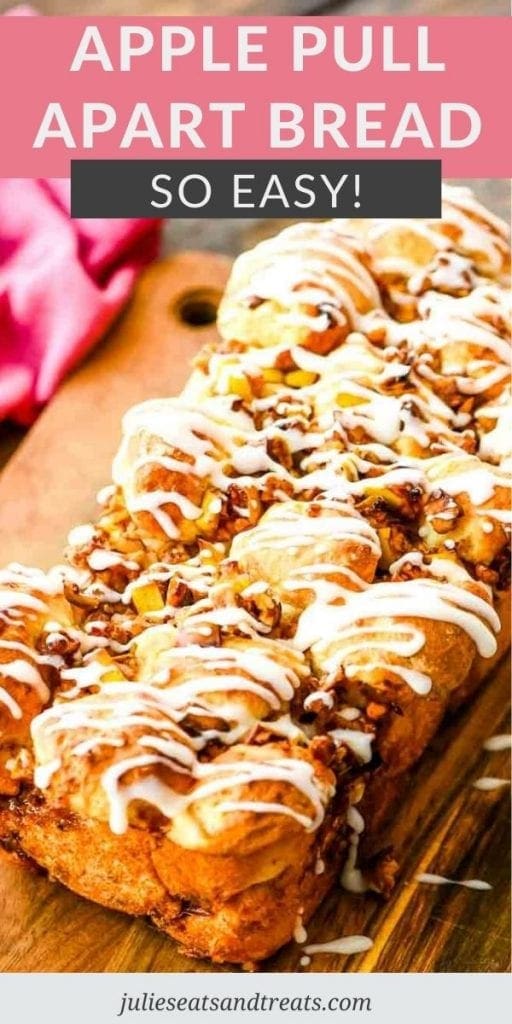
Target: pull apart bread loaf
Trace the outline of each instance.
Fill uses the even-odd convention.
[[[463,189],[446,189],[441,220],[340,221],[294,225],[237,259],[218,313],[220,341],[203,352],[181,397],[146,402],[127,412],[111,485],[101,495],[98,521],[72,530],[65,564],[45,573],[13,564],[1,574],[0,829],[6,848],[36,862],[69,888],[106,906],[149,917],[193,955],[231,963],[259,962],[292,938],[298,919],[306,922],[335,879],[352,891],[390,890],[396,865],[388,856],[368,875],[363,854],[404,774],[420,757],[446,712],[474,690],[507,646],[508,551],[510,528],[509,250],[505,226]]]

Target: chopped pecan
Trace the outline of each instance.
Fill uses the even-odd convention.
[[[78,607],[92,609],[96,608],[105,603],[101,595],[87,595],[80,592],[77,585],[64,581],[64,594],[69,603]]]
[[[498,577],[496,587],[497,591],[506,591],[510,589],[511,577],[511,556],[510,545],[506,545],[499,553],[492,563],[491,568],[496,571]]]
[[[182,607],[191,604],[193,600],[193,593],[187,584],[178,577],[174,577],[170,582],[167,590],[166,603],[173,607]]]
[[[398,571],[393,574],[392,578],[396,581],[407,581],[422,577],[425,572],[423,564],[417,565],[412,558],[410,562],[406,561],[402,562]],[[425,558],[425,562],[429,560]]]
[[[265,504],[285,500],[289,497],[293,497],[293,487],[290,482],[282,479],[277,476],[272,475],[267,478],[265,485],[261,493],[261,497]]]
[[[329,765],[333,760],[337,752],[336,745],[331,737],[324,735],[322,736],[315,736],[311,742],[311,751],[316,758],[326,765]]]
[[[395,886],[399,865],[392,847],[388,847],[380,851],[372,857],[364,867],[364,874],[371,888],[386,898],[390,896]]]
[[[286,350],[279,353],[275,361],[275,368],[284,372],[288,372],[292,371],[295,367],[295,363],[292,356],[290,351]]]
[[[307,514],[312,518],[316,518],[320,516],[322,509],[320,505],[314,502],[313,502],[308,505]]]
[[[254,618],[271,630],[278,626],[281,616],[281,605],[273,595],[266,591],[266,592],[255,594],[247,598],[239,597],[239,604]]]
[[[316,306],[317,311],[327,319],[328,325],[330,327],[336,326],[339,322],[339,307],[333,303],[323,302]]]
[[[401,526],[391,523],[390,525],[377,528],[382,552],[381,565],[387,567],[410,550],[410,543],[408,539],[407,534]]]
[[[442,534],[448,533],[452,530],[455,523],[462,511],[454,497],[446,493],[440,488],[431,493],[428,500],[425,505],[424,510],[426,518],[437,533]]]
[[[249,295],[245,300],[245,304],[248,309],[253,310],[260,307],[261,305],[265,303],[266,299],[261,297],[257,295]]]
[[[227,539],[234,533],[242,531],[255,524],[258,520],[261,509],[260,497],[255,487],[243,487],[234,483],[229,486],[227,493],[227,500],[224,505],[219,520],[218,540]]]
[[[497,586],[499,579],[499,575],[497,571],[493,569],[489,566],[481,563],[477,563],[474,568],[474,572],[477,579],[493,588]]]
[[[79,639],[71,637],[63,631],[56,631],[47,633],[41,637],[37,648],[42,652],[66,658],[76,653],[80,647],[80,643]]]
[[[383,717],[387,712],[388,708],[384,705],[371,700],[367,705],[365,711],[368,718],[372,721],[376,721]]]
[[[288,470],[291,470],[293,463],[291,452],[283,437],[274,435],[267,440],[266,444],[267,452],[271,459],[278,463]]]

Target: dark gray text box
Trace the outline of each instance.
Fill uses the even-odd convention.
[[[371,217],[439,217],[441,210],[441,162],[437,160],[367,160],[363,161],[323,160],[238,161],[234,160],[190,161],[170,160],[72,160],[72,215],[76,217],[232,218]]]

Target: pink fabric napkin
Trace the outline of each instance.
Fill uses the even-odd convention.
[[[98,341],[126,303],[139,271],[157,254],[160,226],[158,221],[137,219],[87,220],[71,219],[69,215],[69,182],[65,179],[0,179],[0,420],[8,417],[23,425],[29,424],[52,395],[64,376]]]

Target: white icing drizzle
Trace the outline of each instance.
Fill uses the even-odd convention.
[[[190,407],[181,399],[153,400],[129,410],[123,421],[123,441],[113,463],[113,479],[122,488],[128,510],[132,513],[149,512],[167,536],[173,540],[180,536],[179,528],[167,508],[172,506],[187,520],[194,521],[202,515],[203,509],[179,490],[177,484],[168,490],[161,488],[146,490],[139,485],[139,471],[157,467],[184,479],[193,476],[224,494],[232,484],[264,488],[269,476],[277,476],[295,489],[298,485],[295,477],[269,454],[268,442],[277,439],[283,442],[290,453],[312,448],[323,442],[323,434],[306,433],[299,429],[291,429],[287,421],[272,423],[261,431],[255,430],[249,417],[230,408],[233,400],[218,397],[203,401],[203,411]],[[150,438],[166,445],[169,451],[185,455],[185,459],[146,451]],[[218,496],[214,501],[218,510]]]
[[[349,846],[346,860],[341,873],[340,880],[343,888],[352,893],[359,894],[366,892],[368,888],[361,870],[357,866],[358,846],[359,848],[360,839],[365,827],[364,818],[354,805],[350,805],[347,811],[347,823],[352,830],[349,842]]]
[[[488,883],[482,880],[475,879],[461,880],[446,878],[437,874],[423,873],[415,875],[415,880],[421,883],[433,885],[455,885],[475,890],[484,891],[491,890],[492,886]]]
[[[387,335],[394,344],[406,343],[416,351],[440,352],[443,359],[443,372],[460,376],[463,383],[467,369],[467,359],[473,355],[474,351],[491,353],[506,366],[510,359],[510,346],[484,317],[495,312],[495,301],[490,302],[489,297],[499,302],[501,296],[500,291],[487,287],[478,287],[462,298],[455,298],[430,291],[417,302],[420,319],[410,324],[398,324],[390,319],[384,323]]]
[[[176,565],[159,562],[155,562],[150,568],[139,574],[136,579],[128,583],[120,596],[120,600],[125,604],[130,604],[134,591],[142,586],[152,582],[161,583],[167,583],[174,577],[182,579],[186,582],[191,584],[197,593],[207,595],[215,581],[215,569],[211,566],[205,565],[198,556]]]
[[[402,620],[416,618],[451,623],[467,633],[482,657],[492,657],[497,648],[495,634],[500,630],[500,620],[491,605],[481,597],[454,583],[425,578],[405,582],[377,583],[360,593],[353,593],[349,601],[343,605],[322,605],[320,614],[314,603],[301,614],[294,642],[302,651],[312,646],[317,655],[321,656],[324,670],[334,676],[341,666],[353,675],[365,672],[367,666],[360,660],[350,662],[351,656],[361,654],[361,637],[365,636],[365,647],[409,658],[419,652],[424,644],[424,635],[419,629]],[[412,675],[410,666],[405,666],[405,675],[399,662],[384,660],[378,667],[400,677],[419,692],[428,692],[428,679],[423,673]],[[370,626],[370,621],[382,619],[387,622],[384,630]],[[325,636],[335,638],[335,642],[321,640]],[[372,670],[376,667],[374,660],[370,665]],[[391,618],[400,621],[388,624]]]
[[[49,690],[40,673],[35,666],[28,661],[20,659],[15,659],[7,663],[0,664],[0,673],[5,676],[34,689],[42,701],[46,701],[49,696]]]
[[[363,430],[368,437],[385,446],[393,445],[405,434],[417,443],[420,448],[427,449],[432,440],[444,435],[450,437],[455,436],[448,429],[448,424],[457,425],[457,419],[454,413],[438,399],[435,404],[431,391],[428,395],[428,402],[420,393],[420,389],[397,396],[382,394],[375,390],[354,380],[344,380],[342,386],[343,394],[351,397],[355,402],[348,407],[339,409],[336,413],[337,423],[347,432]],[[320,416],[326,406],[330,408],[333,402],[331,384],[326,397],[320,393],[320,400],[317,406]],[[436,415],[436,404],[443,416]]]
[[[483,505],[491,499],[498,487],[511,489],[512,481],[503,475],[496,472],[489,466],[483,465],[476,458],[451,455],[447,456],[442,456],[437,460],[432,460],[426,472],[426,476],[432,490],[440,486],[445,493],[455,496],[465,493],[469,496],[472,505],[477,507]],[[492,514],[494,510],[485,509],[485,515]],[[455,472],[449,471],[455,468]]]
[[[236,423],[240,422],[239,440],[242,441],[250,423],[245,417],[228,416],[228,408],[224,408],[225,421],[181,403],[179,399],[151,400],[129,410],[123,421],[123,441],[113,463],[113,478],[115,483],[122,488],[129,512],[150,511],[161,528],[171,538],[179,537],[179,531],[171,517],[161,506],[175,504],[186,518],[195,519],[201,515],[201,509],[177,490],[138,491],[137,476],[142,467],[159,466],[171,473],[185,476],[191,473],[200,479],[208,478],[214,487],[225,488],[230,482],[223,470],[223,463],[233,451],[237,439]],[[142,454],[138,451],[134,460],[132,455],[133,445],[143,441],[147,437],[159,438],[174,452],[180,452],[187,457],[186,461],[158,453]],[[217,408],[212,401],[212,412]],[[234,417],[235,425],[230,425]]]
[[[321,425],[323,432],[291,429],[285,420],[258,432],[250,431],[248,417],[214,404],[221,397],[205,400],[205,412],[198,413],[179,401],[146,403],[132,412],[125,421],[125,441],[116,460],[118,482],[125,484],[125,496],[131,512],[149,511],[170,538],[179,537],[179,527],[166,507],[173,506],[180,515],[193,522],[201,516],[202,508],[176,490],[138,491],[133,478],[142,466],[160,465],[177,474],[194,474],[201,479],[206,476],[222,493],[234,481],[222,468],[229,463],[240,474],[239,483],[263,486],[269,473],[277,474],[296,494],[312,489],[324,490],[341,498],[364,493],[369,489],[424,481],[423,473],[409,456],[405,466],[366,480],[346,481],[347,474],[354,465],[354,454],[329,449],[327,453],[318,452],[321,468],[313,469],[315,455],[309,454],[300,465],[301,477],[297,478],[267,455],[266,443],[272,436],[280,437],[291,451],[320,448],[329,430],[348,431],[361,427],[377,442],[380,457],[394,457],[389,446],[406,434],[426,452],[433,439],[443,435],[447,443],[457,442],[457,435],[446,426],[462,427],[470,420],[466,414],[456,414],[436,395],[414,377],[414,391],[397,397],[375,391],[376,380],[408,371],[407,365],[396,363],[387,365],[381,353],[371,347],[361,335],[351,334],[347,345],[325,357],[319,357],[296,346],[293,350],[299,364],[314,366],[320,377],[319,383],[300,391],[313,395],[320,411],[326,405],[327,421]],[[343,390],[361,403],[338,411],[335,425],[332,416],[337,362],[348,349],[371,354],[371,369],[360,371],[343,367]],[[187,462],[157,454],[141,455],[134,461],[128,457],[132,438],[145,432],[160,437],[168,445],[185,453]],[[265,541],[277,547],[287,526],[277,517],[273,520],[274,530],[266,529]],[[167,408],[166,419],[176,421],[175,432],[159,426]],[[479,477],[474,486],[492,485],[492,474]],[[364,385],[357,378],[360,372],[370,375],[371,387]],[[261,405],[276,402],[273,396],[255,403]],[[299,543],[306,543],[308,538],[303,535]],[[471,484],[467,475],[462,483]],[[226,421],[219,420],[221,410]],[[184,430],[178,425],[184,420]]]
[[[149,730],[137,743],[150,752],[127,756],[105,768],[100,780],[110,806],[110,826],[115,833],[126,829],[128,804],[137,799],[152,803],[171,819],[194,803],[217,793],[227,793],[220,806],[221,813],[246,811],[289,815],[309,830],[319,826],[328,792],[320,787],[310,763],[294,758],[276,758],[271,761],[199,762],[196,754],[214,737],[227,746],[239,742],[258,720],[250,700],[261,700],[269,713],[285,709],[306,669],[300,655],[275,641],[254,638],[249,646],[200,647],[194,644],[177,648],[162,646],[145,668],[144,652],[153,650],[151,633],[158,639],[164,627],[147,630],[138,641],[141,673],[139,682],[104,681],[108,666],[93,660],[62,673],[63,678],[74,681],[76,687],[31,723],[36,753],[41,753],[35,775],[36,786],[46,787],[61,763],[52,753],[55,744],[75,757],[102,746],[108,738],[108,746],[128,728]],[[298,790],[312,807],[311,816],[284,803],[258,801],[230,798],[230,792],[259,780],[282,782]],[[197,782],[190,794],[182,795],[155,775],[160,765],[191,776]],[[196,715],[209,718],[212,723],[197,736],[188,734],[185,720]],[[284,717],[268,726],[299,740],[303,734]],[[127,785],[123,780],[127,771],[152,767],[152,774]],[[209,622],[229,611],[234,622],[243,609],[225,608],[209,612]],[[89,735],[69,748],[69,739],[76,730],[85,730]],[[87,698],[79,697],[81,688],[95,686],[99,692]],[[220,717],[220,728],[214,724]]]
[[[279,702],[290,700],[299,684],[299,677],[296,670],[304,672],[304,666],[290,654],[287,665],[279,664],[280,647],[276,641],[260,641],[261,649],[255,648],[255,641],[248,649],[223,647],[201,647],[193,645],[162,651],[159,669],[152,676],[152,682],[158,684],[166,681],[170,670],[186,658],[196,658],[207,669],[215,673],[209,677],[205,674],[197,676],[191,682],[173,688],[173,701],[178,700],[178,691],[186,703],[197,700],[197,694],[212,690],[246,690],[263,697],[271,707],[279,707]]]
[[[490,752],[497,752],[511,749],[512,745],[512,736],[509,734],[497,734],[487,739],[483,745],[483,749]]]
[[[380,556],[381,551],[378,535],[371,525],[349,505],[321,500],[315,503],[315,508],[320,514],[308,514],[307,507],[302,503],[287,502],[269,509],[256,527],[237,535],[233,540],[231,548],[232,557],[238,559],[252,552],[267,548],[272,550],[281,548],[284,541],[288,541],[292,538],[294,548],[309,547],[324,539],[336,541],[355,541],[367,547],[374,553]]]
[[[113,484],[108,484],[99,490],[96,496],[96,500],[99,505],[106,505],[114,497],[116,490],[116,486]]]
[[[46,612],[48,603],[43,599],[54,597],[62,593],[62,577],[58,566],[47,573],[16,563],[12,563],[0,572],[0,612],[8,612],[8,617],[18,617],[21,609],[28,613],[32,612],[38,614]]]
[[[373,942],[369,937],[361,935],[352,935],[343,937],[323,943],[317,944],[312,944],[304,947],[307,954],[312,955],[322,953],[331,953],[349,955],[365,952],[372,948]]]
[[[39,570],[30,568],[13,562],[7,568],[0,571],[0,618],[9,626],[22,627],[25,619],[36,620],[43,617],[49,610],[49,600],[62,592],[62,581],[56,569],[47,574]],[[6,682],[10,680],[34,690],[42,704],[46,704],[51,694],[37,664],[60,664],[60,659],[54,659],[50,656],[40,655],[20,639],[11,639],[7,637],[0,637],[0,649],[21,655],[0,663],[0,678]],[[20,720],[23,716],[23,707],[5,686],[0,686],[0,701],[13,719]]]
[[[312,815],[299,812],[285,804],[246,799],[223,799],[217,807],[222,814],[246,812],[261,814],[281,814],[293,818],[308,831],[314,831],[323,820],[324,808],[320,791],[310,764],[291,758],[278,759],[265,763],[254,761],[243,761],[236,764],[215,762],[207,763],[195,762],[191,773],[198,783],[191,793],[184,796],[178,794],[155,777],[145,778],[121,788],[119,784],[121,776],[133,768],[168,764],[167,759],[156,755],[147,755],[125,760],[111,766],[103,772],[102,785],[108,797],[111,810],[109,825],[114,834],[120,834],[127,829],[127,806],[133,800],[142,800],[153,804],[171,820],[195,803],[214,795],[248,786],[257,781],[284,783],[296,789],[311,803]]]
[[[132,571],[137,571],[139,567],[138,563],[124,558],[119,552],[95,548],[88,556],[87,561],[90,568],[94,571],[103,571],[112,567],[121,566]]]
[[[374,734],[348,729],[340,729],[336,728],[328,733],[337,745],[344,745],[364,764],[370,763],[372,756],[372,743],[375,738]]]
[[[485,776],[477,779],[473,784],[473,788],[485,792],[505,787],[510,785],[510,780],[487,776]]]
[[[0,611],[4,612],[7,611],[12,617],[16,617],[16,613],[21,610],[39,613],[44,613],[46,609],[45,602],[31,594],[13,590],[0,590]]]
[[[332,693],[321,690],[317,690],[306,697],[303,705],[305,711],[308,711],[318,704],[323,705],[326,709],[331,709],[334,704],[334,699]]]
[[[346,666],[345,672],[348,678],[355,677],[363,669],[365,673],[376,671],[383,671],[397,676],[407,684],[413,691],[419,695],[425,695],[429,693],[432,688],[432,679],[427,675],[417,670],[401,665],[397,666],[392,663],[373,661],[366,661],[361,665],[350,665]],[[382,643],[378,646],[382,649]],[[392,650],[391,645],[388,649]]]
[[[465,187],[443,185],[443,219],[458,229],[460,234],[454,247],[473,257],[477,256],[482,260],[484,272],[499,274],[503,260],[508,248],[508,229],[506,223],[481,205],[475,198],[470,189]]]
[[[271,627],[264,624],[242,608],[234,606],[221,607],[212,609],[207,598],[192,606],[193,610],[186,617],[186,630],[194,630],[203,624],[211,626],[234,627],[241,633],[253,637],[258,634],[270,632]]]
[[[16,640],[8,640],[1,636],[0,641],[0,649],[12,650],[20,653],[25,657],[39,664],[51,664],[54,662],[49,660],[51,656],[41,654],[22,641]],[[0,662],[0,671],[2,670],[2,666]]]
[[[251,584],[244,588],[241,595],[245,598],[251,597],[268,592],[268,584],[264,581],[258,581]]]
[[[340,710],[338,715],[345,720],[350,721],[355,720],[361,716],[361,712],[358,708],[354,707],[347,707]]]
[[[501,524],[508,526],[512,521],[512,511],[502,509],[486,508],[481,510],[477,510],[477,515],[484,515],[492,518]],[[492,532],[492,524],[490,524],[491,529],[486,532]],[[482,527],[485,531],[485,522]]]
[[[368,235],[375,249],[373,262],[376,272],[384,277],[402,275],[405,279],[409,278],[409,292],[413,294],[422,287],[425,274],[433,277],[432,283],[439,287],[475,286],[475,269],[484,274],[499,277],[508,251],[507,230],[505,223],[485,209],[477,202],[468,189],[443,185],[442,220],[394,220],[382,219],[373,223]],[[396,255],[398,232],[410,237],[406,252],[402,246],[400,255]],[[387,237],[392,234],[391,252],[386,251]],[[464,269],[467,275],[467,281],[460,275]],[[393,298],[400,296],[393,291]],[[418,243],[412,243],[415,235]],[[466,257],[465,263],[460,257]]]
[[[12,717],[13,718],[19,720],[23,717],[23,711],[18,702],[10,695],[6,689],[0,686],[0,704],[3,704],[7,709]]]
[[[227,292],[231,303],[244,302],[254,296],[279,303],[281,322],[322,332],[330,326],[331,318],[341,325],[348,319],[353,323],[357,322],[358,310],[353,295],[359,295],[359,307],[364,308],[381,305],[376,285],[358,257],[357,242],[344,234],[343,221],[331,221],[323,224],[293,225],[274,238],[263,241],[253,250],[237,258]],[[224,337],[231,337],[232,314],[226,302],[219,311],[219,326]],[[279,274],[275,270],[275,260],[279,258]],[[316,313],[308,313],[308,307],[318,308]]]
[[[476,420],[489,419],[494,421],[494,426],[489,430],[481,434],[479,448],[480,458],[487,459],[491,462],[500,462],[512,453],[512,401],[509,393],[505,390],[497,401],[489,405],[483,406],[476,411]]]
[[[89,545],[94,540],[96,532],[94,525],[91,523],[78,525],[71,529],[67,538],[69,544],[77,547]]]

